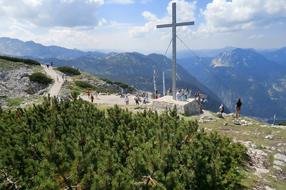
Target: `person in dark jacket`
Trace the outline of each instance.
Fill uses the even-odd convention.
[[[236,118],[238,119],[240,116],[241,109],[242,103],[240,98],[239,98],[236,104]]]

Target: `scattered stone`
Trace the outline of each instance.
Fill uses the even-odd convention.
[[[235,120],[232,122],[236,125],[241,125],[240,121],[239,120]]]
[[[282,167],[286,165],[285,163],[279,160],[274,160],[273,164],[277,166],[282,166]]]
[[[281,161],[285,163],[286,163],[286,155],[278,153],[274,155],[274,159]]]
[[[253,125],[253,123],[249,121],[243,120],[240,121],[240,122],[242,126],[246,126]]]
[[[268,154],[265,152],[256,148],[258,147],[253,143],[250,141],[237,141],[246,146],[248,150],[247,149],[247,154],[250,156],[251,160],[251,167],[255,169],[255,174],[260,177],[261,177],[265,174],[269,173],[269,170],[265,167],[267,164],[268,159],[267,158]]]
[[[281,146],[286,146],[286,143],[278,143],[276,146],[280,147]]]
[[[216,115],[218,118],[222,118],[223,119],[224,118],[222,113],[221,112],[217,112]]]
[[[273,140],[271,139],[273,139],[273,135],[268,135],[264,137],[266,138],[265,139]]]
[[[265,186],[265,190],[277,190],[268,186]]]

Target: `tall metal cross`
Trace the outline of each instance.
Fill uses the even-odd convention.
[[[157,25],[157,28],[165,28],[172,27],[172,51],[173,49],[172,58],[172,87],[173,99],[176,100],[176,27],[181,26],[194,25],[194,21],[190,22],[186,22],[178,23],[176,21],[176,2],[172,3],[172,24],[167,24]]]

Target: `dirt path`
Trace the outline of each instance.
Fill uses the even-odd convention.
[[[63,80],[61,75],[56,72],[53,67],[51,67],[47,68],[46,65],[42,65],[42,66],[49,77],[50,76],[54,81],[54,82],[51,88],[50,88],[48,93],[49,93],[51,97],[56,96],[58,96],[62,86],[64,82],[64,80]]]

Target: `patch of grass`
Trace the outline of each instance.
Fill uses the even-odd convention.
[[[12,98],[14,99],[10,98],[12,99],[7,99],[7,105],[11,107],[15,106],[19,106],[23,101],[23,99],[19,98]]]
[[[56,69],[63,73],[69,76],[74,76],[79,75],[82,73],[76,69],[72,68],[73,67],[64,66],[63,67],[59,67]]]
[[[44,74],[39,72],[36,72],[29,76],[30,81],[35,82],[46,85],[50,84],[54,81],[53,80]]]

